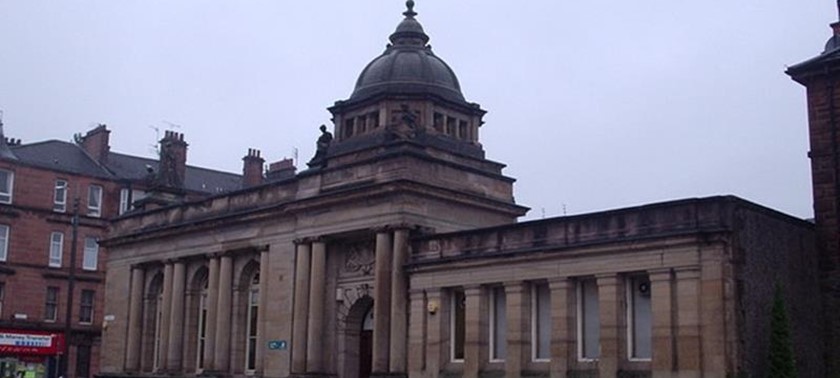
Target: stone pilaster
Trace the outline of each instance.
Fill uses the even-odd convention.
[[[557,278],[549,281],[551,314],[551,366],[550,370],[551,378],[558,378],[565,377],[570,368],[569,361],[576,358],[575,345],[576,333],[576,329],[573,323],[575,317],[572,311],[575,307],[573,303],[574,296],[573,291],[574,286],[570,280],[566,278]]]
[[[482,339],[482,330],[486,330],[487,324],[482,320],[483,290],[481,286],[473,286],[471,287],[465,287],[465,322],[466,326],[465,335],[464,367],[463,378],[477,378],[480,369],[486,359],[483,356],[482,349],[486,350],[486,343]]]
[[[700,377],[703,369],[703,357],[701,353],[700,287],[700,271],[693,269],[678,269],[676,273],[676,298],[678,298],[678,307],[676,323],[678,324],[676,339],[677,365],[681,377]],[[724,349],[723,331],[721,330],[719,342],[719,348]],[[722,328],[723,316],[721,312],[719,319]],[[706,302],[704,298],[704,304],[708,303],[713,305],[712,301]],[[720,298],[722,310],[722,294]]]
[[[670,269],[662,269],[648,272],[651,285],[652,338],[652,351],[651,370],[654,378],[669,378],[674,376],[676,364],[675,336],[674,332],[676,315],[674,299],[674,289],[673,274]]]
[[[391,374],[406,374],[407,326],[408,322],[407,313],[408,281],[403,266],[407,262],[409,251],[408,240],[409,230],[403,228],[394,231],[392,271],[391,281],[390,358],[389,370]]]
[[[223,255],[220,261],[219,284],[219,293],[217,307],[216,337],[215,344],[214,359],[215,365],[214,370],[220,372],[228,372],[230,368],[231,319],[232,305],[232,257],[229,255]]]
[[[173,264],[172,299],[169,325],[168,354],[166,367],[169,372],[178,372],[182,370],[183,350],[184,312],[185,290],[185,263],[182,261],[177,261]]]
[[[425,357],[425,369],[428,377],[438,377],[439,372],[445,361],[449,361],[449,349],[443,347],[445,340],[449,339],[449,330],[445,329],[443,325],[448,323],[451,316],[449,312],[444,310],[444,308],[449,308],[442,303],[443,298],[441,289],[435,288],[426,291],[427,313],[428,311],[427,326],[425,332],[427,339]]]
[[[208,289],[206,301],[207,315],[205,321],[205,343],[203,352],[204,370],[215,370],[215,350],[216,330],[219,288],[219,262],[220,258],[217,256],[211,256],[209,261],[208,276]]]
[[[256,356],[256,373],[261,375],[264,370],[265,347],[267,342],[266,333],[266,312],[268,301],[269,263],[269,249],[261,250],[260,261],[259,303],[258,312],[257,341]]]
[[[172,261],[166,261],[164,268],[164,272],[161,309],[160,323],[160,339],[155,342],[159,342],[159,370],[164,370],[168,365],[169,336],[171,316],[172,298],[172,287],[174,266]]]
[[[307,329],[309,306],[309,282],[311,255],[311,249],[309,243],[297,243],[296,248],[295,279],[293,314],[293,328],[291,356],[292,354],[291,369],[292,373],[306,373]]]
[[[693,310],[699,315],[700,329],[703,341],[698,363],[702,366],[704,376],[715,377],[724,377],[727,372],[727,352],[734,354],[735,351],[728,351],[726,337],[725,317],[726,309],[724,291],[723,251],[708,249],[701,252],[701,270],[697,278],[699,287],[692,289],[692,284],[686,281],[685,273],[677,272],[677,294],[680,317],[690,317]],[[689,335],[694,332],[683,326],[682,319],[678,319],[679,327],[677,338],[678,348],[678,367],[681,371],[684,365],[693,363],[689,362],[683,354],[684,345],[688,345]],[[683,295],[693,292],[703,305],[689,303],[683,300]],[[701,300],[697,294],[703,295]]]
[[[605,276],[598,276],[597,279],[599,302],[600,342],[600,355],[598,365],[599,372],[601,377],[615,377],[617,374],[619,362],[623,356],[622,351],[622,344],[621,319],[624,315],[622,311],[621,303],[623,298],[620,279],[617,275],[609,275]]]
[[[324,368],[323,364],[325,351],[323,342],[324,336],[324,314],[326,282],[326,244],[322,241],[314,241],[311,246],[311,266],[309,300],[308,332],[307,349],[307,371],[310,373],[324,373]]]
[[[428,337],[426,329],[427,313],[426,297],[424,291],[420,290],[412,290],[410,294],[410,308],[408,334],[408,371],[411,376],[420,376],[425,369],[427,361],[426,349],[427,345],[426,341]]]
[[[125,370],[128,372],[136,372],[140,371],[140,355],[142,335],[143,303],[144,300],[143,295],[145,270],[141,267],[133,267],[131,270],[131,280],[129,314],[129,322],[126,346],[126,357]]]
[[[372,369],[374,374],[388,373],[389,358],[390,326],[390,295],[392,239],[390,232],[386,230],[379,230],[376,235],[375,256],[374,310],[373,351]]]
[[[529,354],[530,344],[530,334],[528,324],[530,320],[529,315],[530,302],[528,303],[527,287],[524,282],[517,281],[515,282],[505,282],[504,286],[506,309],[507,324],[506,335],[496,335],[496,338],[503,338],[507,344],[506,347],[505,365],[506,377],[520,377],[527,363]],[[491,344],[490,348],[494,348]]]

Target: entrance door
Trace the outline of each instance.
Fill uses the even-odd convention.
[[[359,378],[369,378],[372,371],[372,358],[373,336],[373,308],[371,307],[368,311],[363,320],[359,340]]]

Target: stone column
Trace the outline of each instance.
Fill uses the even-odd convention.
[[[310,280],[309,303],[307,354],[307,372],[312,373],[324,373],[324,368],[323,364],[325,351],[323,342],[324,334],[324,315],[326,283],[326,244],[319,240],[312,243],[311,248],[311,271]]]
[[[185,290],[185,263],[182,261],[175,261],[173,271],[172,294],[172,299],[169,325],[168,354],[166,367],[169,372],[178,372],[182,370],[183,350],[184,312]]]
[[[411,376],[420,376],[425,369],[427,360],[426,349],[427,343],[426,318],[427,307],[425,294],[423,290],[412,290],[410,294],[410,309],[408,333],[408,369]]]
[[[700,301],[701,305],[681,300],[678,303],[678,322],[679,326],[677,338],[678,358],[678,369],[682,370],[685,365],[687,370],[693,363],[683,352],[692,353],[686,348],[695,343],[692,336],[694,332],[695,325],[683,324],[683,321],[693,321],[693,312],[698,313],[699,330],[702,334],[702,340],[699,364],[702,368],[704,377],[723,377],[727,372],[728,363],[727,358],[728,354],[736,354],[738,350],[732,350],[726,342],[726,314],[727,310],[725,292],[724,253],[721,246],[713,246],[700,251],[702,267],[699,272],[681,271],[676,272],[677,288],[677,298],[682,299],[684,294],[695,293],[695,299],[702,295]]]
[[[130,372],[136,372],[140,371],[140,355],[142,335],[142,324],[143,316],[142,312],[143,308],[144,278],[145,273],[143,268],[137,267],[131,268],[131,281],[129,313],[129,323],[126,346],[127,347],[125,371]]]
[[[530,348],[530,336],[528,324],[530,320],[529,315],[530,302],[528,304],[527,286],[521,281],[504,283],[507,323],[506,335],[496,335],[497,339],[503,337],[507,341],[505,363],[506,377],[520,377],[530,354],[528,352]]]
[[[426,297],[428,317],[425,335],[427,339],[425,357],[425,369],[429,377],[437,377],[440,370],[444,363],[449,360],[450,353],[449,349],[443,347],[445,340],[448,340],[449,329],[445,329],[444,325],[450,321],[451,316],[449,311],[443,311],[450,306],[448,304],[444,305],[442,302],[443,298],[440,288],[426,290]],[[445,332],[447,336],[443,336]]]
[[[675,370],[674,327],[674,295],[671,269],[648,271],[651,284],[652,341],[652,358],[651,365],[653,378],[669,378],[675,375]]]
[[[160,325],[159,356],[160,358],[159,369],[164,370],[168,365],[169,335],[171,314],[172,296],[173,268],[173,261],[166,261],[164,268],[164,274],[161,307]]]
[[[676,273],[676,297],[679,298],[676,323],[678,324],[676,340],[677,366],[681,376],[690,377],[700,377],[703,369],[703,364],[701,352],[700,287],[700,271],[695,269],[677,269]],[[720,350],[725,349],[722,331],[718,340],[709,340],[709,343],[716,342]],[[715,306],[714,300],[705,301],[705,292],[704,297],[704,304]],[[723,313],[716,315],[718,321],[723,322]],[[709,321],[713,319],[704,319]],[[718,300],[722,301],[722,297]]]
[[[403,228],[394,231],[393,254],[391,284],[390,335],[390,374],[406,374],[407,325],[408,321],[407,312],[408,282],[403,266],[407,262],[409,251],[408,238],[410,230]]]
[[[217,306],[217,310],[214,358],[214,371],[227,372],[230,368],[231,319],[232,305],[231,301],[232,293],[232,257],[229,255],[223,255],[220,260],[219,285],[219,292]]]
[[[624,315],[622,309],[621,303],[623,295],[619,275],[610,275],[598,276],[597,279],[599,302],[600,342],[600,354],[598,366],[601,377],[616,377],[619,363],[623,356],[622,351],[623,349],[622,344],[621,319]]]
[[[257,341],[256,356],[256,373],[260,376],[264,369],[264,358],[267,340],[266,333],[266,311],[268,302],[269,278],[269,251],[267,247],[265,250],[261,251],[260,260],[259,304],[258,311]]]
[[[372,372],[383,374],[388,373],[389,358],[390,306],[390,296],[392,239],[391,234],[385,230],[381,230],[376,233],[375,262],[374,305],[373,353]]]
[[[206,301],[207,314],[205,321],[205,343],[203,352],[204,370],[211,371],[215,370],[215,349],[219,286],[219,257],[214,255],[210,256],[208,272],[208,289]]]
[[[487,324],[482,319],[482,295],[483,289],[479,286],[465,287],[464,293],[465,295],[465,334],[464,367],[463,378],[477,378],[482,364],[482,355],[481,350],[486,348],[481,337],[482,331],[487,329]]]
[[[298,242],[296,246],[296,256],[294,290],[293,317],[291,360],[291,373],[306,373],[307,329],[307,320],[309,309],[309,284],[311,251],[309,243]]]
[[[576,358],[575,342],[576,336],[576,328],[573,323],[575,316],[572,311],[575,307],[573,303],[574,299],[574,286],[570,280],[566,278],[558,278],[549,281],[551,316],[551,364],[550,373],[552,378],[566,377],[567,372],[570,368],[569,361]]]

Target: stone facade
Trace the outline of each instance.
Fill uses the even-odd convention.
[[[105,244],[109,249],[105,313],[114,318],[103,337],[102,370],[105,376],[342,377],[692,377],[765,376],[772,288],[779,284],[791,309],[797,364],[803,377],[823,375],[820,302],[818,288],[814,225],[734,197],[694,199],[516,224],[516,219],[528,210],[513,201],[513,179],[502,175],[503,165],[486,159],[479,135],[484,109],[465,100],[452,70],[434,54],[410,2],[385,51],[364,69],[350,98],[332,105],[335,137],[323,128],[317,152],[306,171],[267,182],[251,176],[247,189],[201,200],[177,203],[122,217],[114,223]]]

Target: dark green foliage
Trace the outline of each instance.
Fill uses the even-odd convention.
[[[770,328],[771,333],[770,337],[769,372],[768,378],[793,378],[797,377],[795,362],[793,351],[790,326],[780,285],[776,285],[772,310]]]

